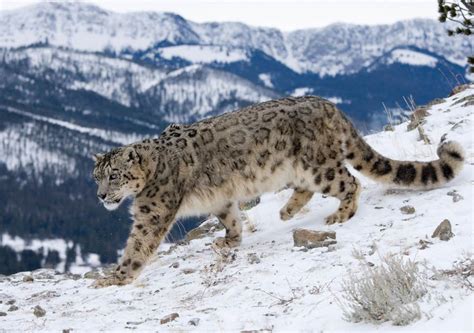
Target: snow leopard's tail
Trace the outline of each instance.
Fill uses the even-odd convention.
[[[365,141],[357,132],[352,124],[349,124],[351,130],[347,133],[345,151],[346,160],[357,170],[366,176],[377,181],[389,184],[393,184],[401,187],[427,189],[437,187],[451,180],[459,174],[463,167],[465,158],[465,154],[463,149],[459,143],[453,141],[441,142],[437,150],[438,159],[430,162],[410,161],[404,161],[394,160],[383,156],[370,147]]]

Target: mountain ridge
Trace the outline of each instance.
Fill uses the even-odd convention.
[[[187,20],[182,16],[170,13],[152,12],[116,13],[91,4],[75,3],[62,4],[52,3],[41,3],[0,15],[0,47],[14,47],[48,41],[52,45],[71,47],[75,49],[102,52],[107,51],[122,52],[126,50],[142,51],[146,49],[154,48],[161,43],[166,42],[176,45],[224,45],[239,48],[251,48],[260,50],[299,73],[313,72],[322,76],[356,72],[370,58],[381,54],[381,51],[403,44],[414,44],[445,56],[451,62],[465,66],[465,58],[468,52],[472,52],[472,45],[462,39],[448,38],[444,26],[431,19],[416,19],[401,21],[393,24],[368,26],[355,24],[339,23],[316,29],[301,29],[290,32],[283,32],[275,28],[254,27],[238,22],[221,22],[197,23]],[[349,35],[352,40],[347,51],[357,55],[361,58],[355,62],[344,56],[345,46],[341,49],[336,46],[342,41],[347,40]],[[338,54],[342,59],[337,61],[333,58]],[[373,40],[365,46],[369,38]],[[450,44],[448,50],[444,45]]]

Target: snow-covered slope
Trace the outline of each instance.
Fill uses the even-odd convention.
[[[336,24],[320,29],[301,30],[289,33],[287,37],[288,47],[290,51],[286,62],[294,62],[293,68],[301,72],[309,71],[325,75],[330,75],[354,73],[367,66],[376,58],[393,49],[400,46],[414,46],[437,54],[444,57],[449,61],[465,67],[466,62],[465,58],[472,50],[473,43],[468,39],[450,39],[445,32],[446,27],[435,21],[424,19],[415,19],[413,20],[403,21],[390,25],[367,26],[344,24]]]
[[[34,282],[23,282],[23,277],[31,273],[22,273],[0,278],[0,312],[5,312],[0,325],[5,330],[44,331],[71,329],[75,331],[122,330],[127,329],[173,331],[197,330],[201,331],[284,330],[346,330],[394,329],[388,322],[378,326],[362,323],[356,324],[342,320],[342,311],[336,300],[341,298],[341,281],[362,271],[362,263],[378,266],[382,257],[390,253],[420,262],[421,274],[427,276],[427,293],[419,303],[422,315],[421,319],[409,325],[408,330],[439,330],[472,331],[473,290],[462,288],[454,277],[432,279],[435,270],[449,269],[464,256],[472,259],[473,221],[474,141],[472,135],[474,116],[474,85],[465,90],[431,107],[423,128],[432,144],[422,143],[417,130],[407,131],[407,123],[395,126],[394,130],[368,136],[367,140],[376,149],[393,158],[427,160],[435,159],[437,145],[443,135],[447,134],[447,139],[460,141],[466,151],[466,164],[460,176],[443,187],[429,191],[391,191],[360,176],[363,186],[359,210],[351,220],[341,225],[325,226],[323,220],[338,207],[335,199],[317,196],[293,219],[287,222],[280,221],[278,212],[291,194],[289,190],[264,195],[260,204],[246,212],[247,226],[241,247],[226,256],[214,252],[210,246],[213,238],[222,232],[178,246],[165,244],[136,281],[131,286],[91,289],[92,280],[66,275],[57,275],[45,270],[33,273]],[[301,227],[318,230],[331,230],[337,233],[337,244],[329,248],[318,248],[306,251],[293,247],[292,230]],[[455,236],[447,242],[429,236],[443,219],[450,219]],[[160,325],[160,319],[172,313],[180,314],[174,321]],[[36,318],[32,308],[38,305],[47,312],[43,317]],[[414,213],[406,215],[399,208],[408,205],[413,206]],[[19,309],[8,311],[12,299]],[[452,190],[462,197],[453,201]]]
[[[15,251],[15,252],[20,253],[25,250],[31,250],[37,253],[41,253],[44,259],[42,265],[46,266],[47,256],[50,251],[56,251],[58,254],[58,263],[54,266],[57,271],[64,272],[67,259],[67,252],[72,250],[74,253],[75,260],[69,268],[69,271],[74,274],[87,272],[92,267],[96,267],[100,265],[98,254],[82,254],[80,245],[78,246],[71,241],[66,241],[60,238],[54,239],[34,239],[25,240],[18,236],[12,237],[8,233],[0,234],[0,246],[7,246]]]
[[[39,181],[38,175],[44,172],[50,172],[54,174],[67,174],[71,177],[76,177],[77,175],[75,160],[63,155],[59,151],[50,150],[40,146],[32,137],[34,130],[34,123],[24,123],[26,124],[12,126],[0,132],[0,163],[4,164],[7,170],[11,171],[20,169],[25,171],[29,176],[34,177]]]
[[[244,61],[248,60],[246,52],[242,50],[228,47],[220,46],[192,45],[181,45],[177,46],[172,46],[158,49],[159,54],[164,58],[170,60],[174,58],[180,58],[188,61],[192,63],[210,63],[214,62],[223,63],[227,63],[239,61]]]
[[[42,43],[85,51],[100,52],[104,51],[113,52],[148,50],[157,46],[170,46],[174,48],[160,51],[166,56],[174,55],[189,59],[188,47],[195,48],[195,45],[208,46],[224,46],[240,50],[233,52],[241,53],[251,49],[259,50],[283,63],[296,72],[314,72],[323,76],[330,75],[355,73],[378,57],[398,46],[416,46],[444,57],[451,62],[465,66],[466,56],[472,52],[472,42],[467,38],[451,38],[446,35],[445,26],[433,20],[423,20],[419,19],[400,22],[392,25],[366,26],[346,24],[335,24],[324,28],[300,30],[288,33],[283,33],[277,29],[253,27],[240,23],[207,23],[199,24],[188,21],[178,15],[167,13],[141,12],[122,14],[104,10],[93,5],[76,2],[61,3],[45,2],[21,9],[0,12],[0,47],[16,47]],[[206,48],[205,52],[213,52],[209,59],[222,57],[221,50]],[[192,55],[200,54],[196,62],[201,62],[204,50],[194,49]],[[227,61],[241,59],[241,56],[235,57],[226,56]],[[188,45],[187,47],[175,49],[175,45]]]
[[[269,90],[255,85],[250,82],[230,73],[219,71],[199,65],[191,65],[166,74],[166,78],[156,85],[150,88],[145,94],[153,96],[161,102],[155,111],[164,117],[162,118],[169,122],[185,122],[196,121],[205,117],[219,113],[227,112],[236,110],[243,101],[249,104],[261,102],[277,97],[277,94]]]
[[[0,54],[1,61],[11,66],[20,66],[27,67],[30,75],[60,83],[67,88],[76,90],[81,89],[94,91],[98,94],[127,106],[132,104],[134,96],[156,84],[165,76],[165,72],[159,69],[142,66],[124,59],[113,58],[97,54],[79,52],[49,47],[38,47],[18,50],[3,50]]]
[[[162,40],[167,40],[172,43],[185,42],[191,43],[199,40],[187,22],[180,16],[168,13],[144,12],[121,14],[107,11],[90,4],[78,2],[43,2],[23,9],[1,12],[0,20],[1,24],[0,45],[10,47],[16,47],[41,42],[47,42],[53,45],[91,51],[114,50],[121,50],[126,48],[145,49]]]
[[[431,56],[418,52],[410,50],[396,49],[391,54],[388,64],[397,62],[414,66],[421,66],[436,67],[437,59]]]
[[[96,53],[89,53],[52,47],[34,47],[25,49],[9,50],[0,50],[0,64],[4,64],[10,68],[16,68],[27,76],[49,81],[67,89],[92,91],[108,99],[128,107],[132,106],[142,110],[150,111],[164,121],[177,122],[188,122],[198,120],[212,112],[214,114],[237,109],[245,104],[261,102],[276,97],[276,93],[258,86],[234,74],[198,65],[191,65],[170,72],[160,68],[142,65],[122,58],[115,58]],[[179,47],[165,48],[161,56],[172,58],[178,56],[185,58],[192,57],[192,62],[225,62],[245,59],[245,53],[217,47]],[[0,87],[8,86],[10,82],[1,82]]]

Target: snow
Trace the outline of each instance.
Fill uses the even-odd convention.
[[[178,57],[184,59],[193,63],[197,63],[201,64],[206,63],[228,63],[240,61],[247,61],[248,59],[245,51],[221,46],[185,45],[180,45],[158,49],[160,54],[163,58],[170,60],[175,57]]]
[[[83,256],[80,245],[74,245],[72,241],[68,241],[60,238],[42,239],[33,238],[33,239],[26,240],[18,236],[12,236],[7,233],[2,233],[0,239],[0,246],[6,246],[15,251],[18,255],[25,250],[30,250],[42,254],[43,258],[42,266],[49,251],[57,251],[59,255],[59,262],[55,268],[56,271],[61,272],[65,272],[66,260],[67,254],[65,252],[75,246],[76,256],[75,260],[71,264],[68,272],[75,274],[83,274],[90,271],[91,267],[97,267],[101,265],[100,256],[94,253],[89,253],[84,256],[86,261],[83,260]]]
[[[272,79],[270,74],[268,73],[262,73],[258,75],[259,79],[264,85],[265,86],[269,88],[273,88],[273,84],[271,80]]]
[[[391,25],[382,25],[370,26],[347,24],[334,24],[324,28],[299,30],[287,33],[275,29],[249,26],[238,22],[225,22],[195,23],[170,13],[143,12],[122,14],[104,10],[95,6],[79,2],[58,3],[45,2],[17,10],[0,12],[0,47],[13,48],[39,43],[90,52],[114,52],[119,54],[123,51],[145,51],[153,48],[163,42],[178,46],[161,49],[165,57],[179,56],[196,63],[206,63],[210,61],[220,61],[227,62],[247,58],[247,50],[259,50],[279,61],[298,73],[311,72],[324,76],[355,73],[385,54],[398,47],[414,45],[445,58],[451,62],[465,67],[467,55],[472,52],[472,41],[467,38],[451,38],[445,33],[450,24],[443,25],[434,20],[418,19],[399,22]]]
[[[31,250],[35,252],[40,253],[45,257],[49,251],[57,251],[59,255],[60,261],[58,265],[55,269],[59,271],[64,272],[66,257],[66,253],[67,249],[72,247],[73,245],[71,241],[68,242],[63,239],[58,238],[54,239],[32,239],[27,241],[22,238],[18,236],[12,236],[7,233],[1,234],[0,243],[1,246],[7,246],[14,250],[17,254],[24,250]]]
[[[20,169],[24,170],[30,175],[38,176],[43,171],[48,170],[53,172],[58,175],[62,175],[67,174],[71,177],[77,177],[76,161],[72,158],[53,150],[47,149],[39,145],[36,141],[31,138],[34,128],[34,124],[30,123],[26,123],[22,125],[14,125],[6,128],[0,132],[0,163],[6,166],[7,170],[12,171]],[[62,181],[61,177],[58,177],[58,182]],[[35,178],[39,181],[41,179]]]
[[[297,88],[290,94],[293,96],[298,97],[307,95],[311,95],[314,92],[312,88],[306,87],[299,87],[301,88]]]
[[[400,22],[390,25],[379,25],[373,26],[346,24],[334,24],[324,28],[299,30],[288,33],[286,37],[288,53],[286,58],[280,60],[299,73],[310,72],[317,73],[321,76],[334,76],[340,74],[348,74],[355,73],[366,67],[373,61],[399,47],[405,47],[409,45],[415,45],[419,48],[441,56],[451,62],[462,66],[466,66],[466,57],[471,51],[472,41],[462,38],[455,40],[446,35],[447,26],[428,19],[415,19]],[[446,45],[451,45],[447,49]]]
[[[49,251],[57,251],[59,255],[59,262],[55,268],[56,271],[61,272],[65,272],[66,262],[66,251],[74,246],[73,242],[65,240],[61,238],[39,239],[34,238],[26,240],[18,236],[12,236],[7,233],[0,235],[0,246],[7,246],[17,253],[19,255],[24,250],[31,250],[37,253],[41,253],[43,257],[42,266]],[[84,255],[85,261],[83,260],[83,256],[80,245],[76,245],[76,257],[69,268],[69,272],[73,274],[83,274],[90,271],[91,267],[96,267],[100,266],[100,256],[95,253],[89,253]]]
[[[44,122],[55,125],[63,127],[69,130],[74,131],[81,133],[86,134],[106,140],[125,145],[139,140],[141,139],[141,136],[134,134],[127,134],[115,131],[111,131],[77,125],[69,122],[48,117],[33,114],[29,112],[21,110],[11,107],[4,107],[9,112],[17,114],[34,119],[34,120]]]
[[[337,200],[316,195],[303,210],[290,221],[282,222],[279,218],[279,210],[292,193],[288,190],[263,195],[260,204],[245,213],[246,221],[242,245],[234,252],[235,258],[226,260],[209,246],[215,236],[222,236],[224,231],[171,249],[171,244],[163,244],[136,281],[127,286],[91,289],[92,279],[73,280],[61,275],[49,279],[40,277],[32,283],[21,283],[24,272],[0,280],[1,299],[15,299],[19,309],[2,318],[2,328],[6,330],[37,331],[57,331],[70,328],[76,331],[124,331],[131,328],[140,331],[234,331],[264,329],[278,331],[365,331],[369,330],[418,331],[473,331],[473,293],[450,278],[428,279],[435,274],[432,269],[446,269],[463,256],[472,257],[473,227],[474,139],[472,135],[474,116],[474,86],[430,108],[424,129],[433,144],[427,145],[418,140],[418,131],[407,132],[405,123],[395,126],[395,130],[369,135],[366,140],[376,149],[391,158],[427,160],[436,158],[436,149],[441,136],[446,133],[449,140],[458,140],[466,150],[465,168],[458,177],[440,188],[429,191],[390,190],[356,173],[363,186],[358,212],[351,220],[341,225],[326,226],[323,219],[337,208]],[[341,282],[352,274],[361,272],[360,261],[354,257],[354,250],[359,251],[368,262],[378,265],[382,257],[391,253],[420,262],[421,274],[428,276],[426,287],[429,293],[419,301],[423,318],[405,327],[393,327],[389,322],[380,325],[348,322],[342,319],[342,311],[336,300],[341,298]],[[293,247],[292,232],[295,228],[336,231],[337,243],[333,248],[317,248],[306,251]],[[446,218],[451,221],[455,236],[447,242],[430,237],[437,225]],[[32,308],[38,304],[47,311],[45,318],[35,318]],[[168,324],[160,324],[160,319],[174,311],[180,316]],[[416,210],[415,214],[403,215],[399,208],[411,204]],[[455,189],[464,199],[456,202],[446,194]],[[247,258],[252,254],[259,256],[260,263],[251,264]],[[188,322],[196,317],[200,319],[198,326],[191,326]],[[424,249],[420,249],[420,240],[432,242]],[[5,301],[0,310],[7,312]],[[470,95],[471,105],[464,105]],[[254,225],[255,231],[250,231],[249,225]],[[186,269],[195,270],[185,274]]]
[[[92,91],[107,98],[127,106],[139,107],[137,94],[144,95],[151,94],[151,98],[160,99],[161,112],[166,113],[164,120],[171,122],[190,122],[206,115],[210,112],[221,112],[223,108],[231,110],[239,105],[222,105],[225,99],[235,100],[235,98],[254,103],[267,100],[276,97],[275,93],[257,86],[249,81],[229,73],[213,69],[207,68],[202,64],[194,64],[166,73],[162,70],[136,64],[127,60],[112,58],[98,54],[91,54],[79,51],[67,50],[51,47],[38,47],[19,50],[0,50],[0,58],[12,66],[23,66],[28,63],[28,72],[41,79],[46,78],[52,81],[62,80],[64,86],[70,89]],[[229,55],[228,60],[236,59],[240,51],[228,51],[223,47],[208,47],[212,49],[221,50],[222,57],[208,58],[209,61],[225,60],[225,54]],[[184,47],[173,47],[173,49],[190,50]],[[205,57],[205,52],[198,55]],[[201,46],[193,46],[194,50]],[[142,123],[141,126],[151,126]],[[130,120],[138,124],[137,120]],[[208,56],[213,56],[211,51]],[[188,110],[187,105],[191,106]]]
[[[165,114],[163,119],[171,123],[181,123],[201,119],[210,115],[217,110],[224,111],[220,109],[222,101],[232,101],[236,100],[247,101],[250,103],[262,102],[276,97],[275,93],[257,86],[247,80],[243,79],[236,75],[229,73],[207,68],[202,65],[194,64],[168,73],[166,78],[154,93],[159,94],[162,109],[161,111]],[[176,110],[176,105],[189,105],[189,108]],[[239,106],[234,103],[228,106],[228,110],[234,110]]]
[[[41,78],[45,77],[51,80],[61,80],[67,88],[78,90],[82,89],[96,92],[98,94],[127,106],[131,106],[133,97],[131,93],[141,93],[160,82],[166,75],[164,71],[143,66],[124,59],[112,58],[102,55],[62,49],[51,47],[38,47],[18,50],[3,50],[0,54],[2,60],[14,66],[28,64],[29,72],[34,74]]]
[[[291,94],[291,95],[296,97],[314,94],[314,90],[312,88],[306,87],[295,88]],[[351,102],[350,100],[346,100],[341,98],[342,97],[334,96],[322,96],[322,98],[326,99],[335,104],[342,104],[342,103],[346,104],[350,104]]]
[[[342,99],[341,97],[335,96],[330,96],[326,97],[326,96],[322,98],[324,98],[335,104],[351,104],[351,101],[349,100]]]
[[[397,49],[392,52],[390,58],[388,62],[390,64],[397,62],[414,66],[421,66],[436,67],[437,59],[431,56],[418,52],[410,50],[402,49]]]
[[[39,4],[16,10],[2,12],[0,19],[2,29],[0,33],[0,44],[9,47],[15,47],[40,42],[47,42],[52,45],[68,47],[74,47],[81,50],[96,51],[108,50],[119,51],[130,47],[137,50],[146,49],[158,41],[165,40],[175,42],[184,37],[189,41],[197,41],[196,37],[186,24],[183,26],[176,15],[165,13],[156,13],[150,12],[121,14],[107,11],[93,5],[76,2],[58,3],[44,2]]]

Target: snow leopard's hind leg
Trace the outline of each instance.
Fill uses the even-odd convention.
[[[327,169],[324,175],[318,179],[320,182],[320,187],[323,194],[332,196],[340,200],[340,204],[337,211],[326,218],[326,224],[343,223],[350,219],[356,213],[358,206],[358,201],[361,190],[360,182],[344,167],[337,169],[337,173],[330,171],[335,169]]]
[[[225,237],[219,237],[214,241],[214,245],[220,248],[229,247],[227,248],[235,247],[239,246],[241,242],[242,236],[242,223],[240,217],[240,212],[238,208],[238,204],[236,202],[232,202],[223,207],[219,212],[215,214],[222,225],[225,227],[226,231]]]
[[[284,207],[280,211],[280,216],[281,220],[286,221],[294,217],[294,215],[298,213],[311,199],[314,193],[310,191],[296,188],[288,201]]]

